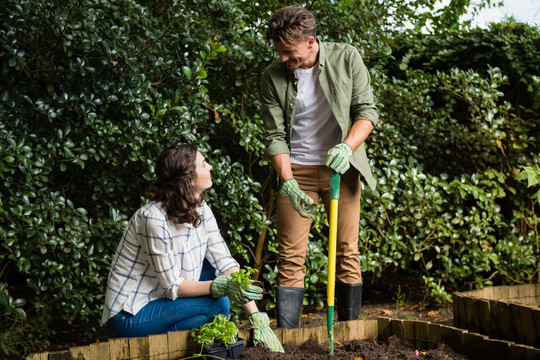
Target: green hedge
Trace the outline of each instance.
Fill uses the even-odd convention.
[[[214,185],[207,195],[234,255],[243,264],[257,267],[269,290],[265,306],[272,309],[276,266],[274,207],[275,178],[267,160],[261,157],[263,149],[258,93],[260,75],[276,54],[264,38],[265,21],[282,3],[226,0],[167,2],[127,0],[35,1],[6,1],[0,13],[0,177],[5,185],[0,188],[0,353],[16,357],[39,347],[47,347],[68,330],[95,338],[101,313],[107,269],[126,222],[142,201],[147,182],[153,178],[153,158],[173,142],[195,143],[213,164]],[[539,68],[538,29],[511,22],[495,25],[486,30],[460,27],[449,14],[457,14],[469,3],[452,4],[440,13],[415,13],[416,6],[434,7],[430,0],[407,4],[400,1],[324,1],[307,4],[319,17],[321,39],[353,43],[363,54],[371,72],[382,123],[366,143],[379,184],[375,191],[364,189],[360,237],[361,259],[367,284],[391,269],[400,268],[422,278],[436,301],[447,301],[449,291],[493,284],[538,281],[538,199],[532,197],[538,184],[515,178],[520,171],[538,166],[538,128],[539,80],[535,71]],[[327,220],[321,211],[310,235],[305,304],[325,305]],[[432,34],[419,29],[430,20],[435,25]],[[472,44],[479,44],[475,57],[466,55]],[[405,30],[410,22],[418,28]],[[449,36],[439,36],[443,28]]]

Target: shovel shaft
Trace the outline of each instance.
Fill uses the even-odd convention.
[[[328,328],[328,332],[329,346],[330,354],[333,355],[334,351],[334,345],[333,328],[333,324],[334,306],[329,306],[328,311],[327,324]]]
[[[334,303],[335,295],[335,280],[336,258],[337,228],[339,191],[340,183],[340,174],[332,171],[331,177],[330,198],[329,231],[328,270],[327,285],[327,294],[328,310],[327,325],[328,329],[330,354],[334,354],[333,327]]]
[[[336,259],[337,226],[338,199],[330,199],[330,219],[329,238],[328,261],[327,293],[328,305],[330,306],[334,306],[335,290],[335,281]]]
[[[330,198],[333,199],[339,200],[340,182],[340,174],[336,172],[332,171],[331,177],[330,192]]]
[[[340,181],[340,174],[332,170],[331,179],[330,196],[329,231],[328,267],[327,288],[327,301],[329,306],[334,306],[335,290],[335,280],[336,258],[337,228],[338,208]]]

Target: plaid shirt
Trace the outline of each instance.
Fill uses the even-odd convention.
[[[109,273],[102,319],[103,324],[122,310],[134,315],[150,301],[160,298],[176,299],[178,288],[183,280],[199,281],[200,275],[205,257],[215,269],[217,275],[234,266],[239,266],[230,253],[228,248],[220,234],[215,218],[209,206],[205,203],[198,210],[203,217],[201,225],[194,227],[190,224],[176,224],[168,219],[160,203],[150,202],[138,210],[131,219],[117,248]]]

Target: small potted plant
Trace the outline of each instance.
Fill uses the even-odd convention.
[[[235,324],[222,314],[216,316],[212,322],[208,323],[193,331],[192,335],[197,343],[201,344],[201,351],[199,355],[206,354],[219,358],[226,359],[227,357],[235,359],[241,356],[244,351],[245,340],[238,337],[238,330]],[[258,271],[250,267],[245,268],[231,274],[231,281],[239,284],[242,289],[247,289],[251,283],[250,276]]]
[[[233,358],[237,358],[243,353],[245,340],[238,338],[238,330],[234,322],[232,322],[228,318],[221,314],[216,316],[212,322],[208,323],[193,331],[192,335],[195,341],[201,345],[201,351],[199,355],[206,354],[210,355],[216,358],[226,359],[228,357]]]

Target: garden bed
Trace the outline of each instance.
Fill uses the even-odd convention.
[[[445,344],[439,344],[435,349],[415,349],[405,344],[402,339],[392,336],[385,342],[368,339],[362,340],[352,340],[334,345],[334,354],[330,355],[327,345],[319,343],[313,339],[309,340],[300,346],[285,345],[285,354],[277,353],[273,353],[265,347],[249,347],[244,353],[241,360],[324,360],[356,360],[360,359],[365,360],[421,360],[425,359],[436,360],[465,360],[470,359],[466,356],[458,353]]]
[[[507,340],[540,348],[540,284],[530,284],[526,285],[488,287],[478,290],[463,292],[457,292],[453,294],[453,319],[454,326],[483,334],[493,338]]]
[[[471,360],[513,359],[540,360],[540,349],[511,335],[538,340],[540,331],[539,306],[540,284],[529,285],[492,287],[473,291],[454,293],[453,320],[450,315],[450,308],[445,308],[443,316],[437,315],[441,309],[418,312],[419,299],[410,298],[415,308],[397,308],[395,304],[383,307],[379,302],[385,299],[384,294],[376,293],[371,297],[367,292],[362,314],[369,319],[334,323],[335,358],[344,359],[351,355],[367,360],[384,352],[387,359],[392,359],[392,354],[402,354],[397,358],[406,359],[414,353],[416,359],[436,359],[446,351],[449,360],[454,352]],[[200,350],[191,337],[191,331],[181,331],[138,338],[111,339],[84,346],[76,346],[57,351],[44,352],[31,355],[32,360],[98,360],[135,359],[175,360],[192,355]],[[276,359],[331,359],[328,349],[328,338],[325,312],[307,312],[303,320],[303,327],[298,329],[273,329],[282,342],[287,352],[281,355],[271,354]],[[267,355],[263,355],[264,348],[253,347],[249,328],[241,325],[239,336],[247,341],[243,358],[270,359]],[[422,319],[430,321],[417,321]]]
[[[375,348],[375,344],[388,352],[388,348],[401,354],[414,354],[417,359],[438,359],[434,357],[425,357],[430,354],[445,352],[449,354],[464,354],[469,360],[490,360],[499,359],[503,360],[524,359],[535,360],[540,358],[540,349],[507,341],[491,339],[487,336],[450,326],[421,321],[380,318],[376,320],[359,320],[335,323],[334,331],[335,354],[341,352],[340,357],[330,356],[327,349],[328,335],[326,326],[292,329],[276,329],[276,334],[288,352],[281,355],[271,355],[278,359],[300,359],[300,353],[310,359],[343,358],[346,351],[351,356],[359,357],[361,351],[367,351],[371,348],[373,353],[384,351]],[[198,351],[198,347],[191,338],[191,331],[179,331],[166,334],[137,338],[112,339],[106,342],[71,348],[63,351],[34,354],[29,358],[36,360],[106,360],[132,359],[175,360],[189,356]],[[251,335],[249,331],[240,331],[239,336],[246,340],[246,344],[251,344]],[[252,350],[248,345],[245,352],[245,360],[253,352],[265,349]],[[311,346],[313,354],[306,353]],[[440,348],[442,343],[449,347]],[[259,354],[257,359],[265,358]],[[396,343],[395,338],[401,340]]]

